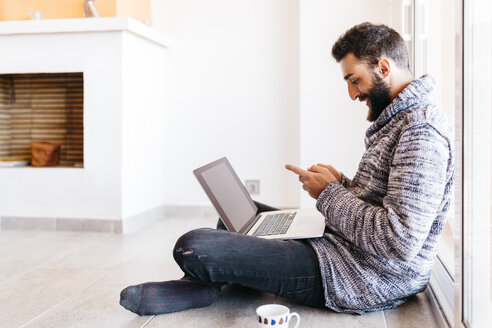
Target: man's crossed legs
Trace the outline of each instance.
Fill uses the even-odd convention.
[[[210,305],[218,298],[221,286],[225,284],[236,284],[288,298],[298,303],[314,307],[324,307],[324,294],[320,272],[316,254],[309,244],[302,240],[270,240],[237,234],[226,230],[220,220],[217,229],[202,228],[190,231],[179,238],[173,250],[173,257],[186,276],[180,280],[147,283],[128,287],[121,292],[120,304],[127,309],[140,315],[148,315],[175,312],[191,308],[201,307]],[[260,212],[274,209],[260,203],[256,203]]]

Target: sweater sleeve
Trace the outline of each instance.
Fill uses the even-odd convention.
[[[430,125],[424,124],[411,127],[404,131],[396,147],[390,167],[387,192],[381,205],[374,205],[358,198],[337,182],[328,185],[317,200],[317,208],[325,217],[326,225],[333,230],[362,249],[377,256],[403,261],[408,261],[414,258],[419,252],[429,233],[431,226],[439,211],[446,184],[446,177],[449,155],[449,145],[446,139]]]
[[[347,188],[351,186],[352,184],[352,180],[350,179],[342,173],[341,174],[341,183],[343,187]]]

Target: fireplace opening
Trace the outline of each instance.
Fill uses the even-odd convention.
[[[21,166],[29,166],[32,160],[31,142],[46,142],[56,144],[61,144],[61,152],[58,166],[67,167],[84,167],[84,161],[83,142],[84,138],[83,111],[83,73],[51,73],[29,74],[0,74],[0,166],[6,167]]]

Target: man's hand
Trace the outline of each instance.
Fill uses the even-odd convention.
[[[337,177],[332,173],[330,169],[324,166],[316,165],[311,166],[308,170],[304,170],[296,166],[290,164],[286,164],[285,168],[299,175],[299,180],[302,184],[303,189],[307,191],[311,197],[317,199],[321,193],[326,187],[330,183],[338,181]],[[336,169],[335,172],[340,173]],[[341,174],[340,179],[341,181]]]
[[[317,166],[323,167],[328,169],[335,177],[339,183],[342,183],[342,176],[340,172],[336,170],[333,166],[329,165],[322,164],[318,163]]]

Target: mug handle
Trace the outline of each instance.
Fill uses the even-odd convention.
[[[293,312],[288,315],[289,317],[289,323],[292,318],[293,317],[297,317],[297,321],[295,327],[292,328],[297,328],[301,320],[299,315],[297,314],[299,313]]]

